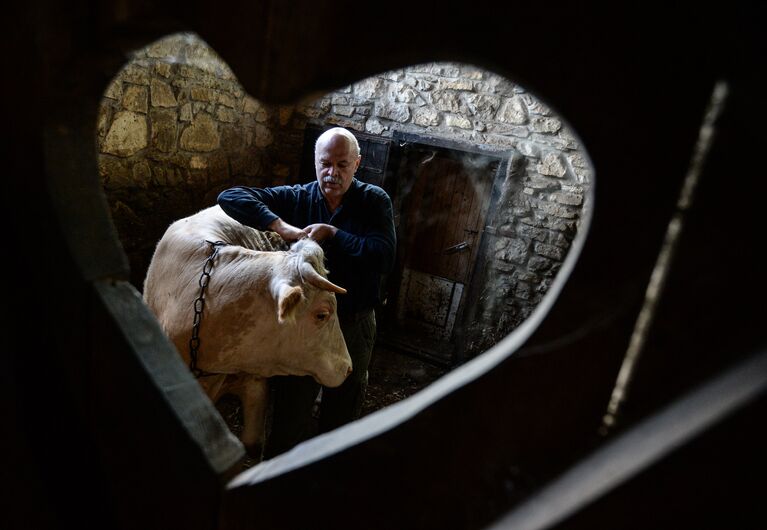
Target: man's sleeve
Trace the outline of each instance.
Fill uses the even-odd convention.
[[[349,256],[359,259],[362,265],[369,267],[382,273],[387,273],[393,268],[396,245],[396,239],[391,200],[386,193],[382,191],[371,195],[371,200],[366,201],[364,205],[365,214],[370,216],[369,230],[365,234],[357,235],[338,229],[332,242],[336,247]]]
[[[291,205],[295,204],[296,192],[292,186],[281,186],[263,189],[238,186],[226,190],[220,193],[217,200],[220,207],[231,217],[243,224],[261,230],[267,230],[269,226],[275,219],[289,217]],[[288,218],[285,222],[291,222]]]

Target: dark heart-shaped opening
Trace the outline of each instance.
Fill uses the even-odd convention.
[[[381,304],[376,308],[377,334],[362,417],[410,396],[457,367],[472,362],[523,325],[554,289],[573,247],[581,242],[590,216],[593,172],[587,153],[570,126],[546,103],[515,82],[477,66],[448,62],[411,65],[376,75],[292,105],[266,105],[247,95],[228,66],[195,34],[176,34],[138,50],[105,91],[97,126],[100,173],[115,225],[131,264],[131,281],[140,292],[156,245],[170,224],[215,204],[219,192],[235,185],[261,187],[312,182],[315,178],[314,147],[317,136],[332,126],[350,130],[359,142],[362,161],[356,179],[381,187],[392,199],[397,239],[395,266],[383,279]],[[225,395],[217,404],[232,430],[238,434],[242,420],[238,402]]]

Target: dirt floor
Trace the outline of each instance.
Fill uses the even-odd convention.
[[[446,373],[447,369],[386,347],[379,345],[374,352],[369,369],[369,383],[362,411],[363,416],[410,396],[425,387]]]
[[[385,346],[378,344],[373,354],[369,368],[369,381],[361,415],[364,416],[403,399],[417,392],[446,373],[448,369],[420,359]],[[238,400],[232,396],[224,396],[216,405],[229,427],[235,434],[239,434],[242,424],[242,414]],[[247,458],[243,464],[243,469],[247,469],[258,462],[252,458]]]

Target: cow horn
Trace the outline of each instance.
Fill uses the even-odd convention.
[[[304,261],[300,265],[300,272],[302,279],[311,285],[321,289],[341,294],[345,294],[347,291],[343,288],[334,284],[319,274],[309,262]]]

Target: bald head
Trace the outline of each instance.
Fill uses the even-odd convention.
[[[359,152],[359,145],[354,135],[345,129],[338,127],[324,132],[318,139],[315,145],[315,166],[317,179],[322,193],[331,212],[335,210],[341,203],[344,195],[350,187],[353,181],[354,175],[360,165],[361,159]]]
[[[340,127],[335,127],[323,132],[318,138],[315,144],[315,156],[316,156],[320,147],[325,145],[328,142],[338,136],[342,137],[347,143],[349,147],[351,155],[356,158],[360,156],[360,149],[359,144],[355,136],[351,132],[344,128]]]

